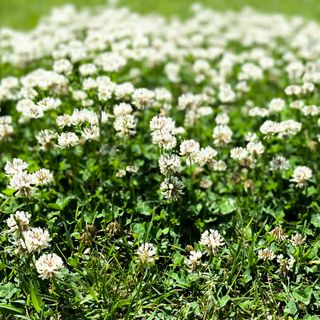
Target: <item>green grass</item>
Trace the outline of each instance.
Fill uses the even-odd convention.
[[[84,0],[1,0],[0,3],[0,26],[8,26],[16,28],[32,28],[43,14],[47,14],[52,7],[58,6],[67,3],[74,3],[77,7],[100,5],[107,2],[104,0],[92,0],[88,1]],[[251,6],[259,10],[270,12],[279,12],[291,15],[299,15],[318,20],[320,19],[320,1],[318,0],[226,0],[201,0],[200,2],[209,7],[219,10],[233,9],[238,10],[246,6]],[[188,13],[188,8],[196,1],[190,0],[163,0],[159,1],[153,0],[120,0],[119,3],[126,5],[141,13],[150,12],[155,12],[167,15],[175,15],[186,16]]]

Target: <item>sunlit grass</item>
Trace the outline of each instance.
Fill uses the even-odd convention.
[[[68,3],[73,3],[78,7],[87,6],[102,5],[107,2],[103,0],[31,0],[0,0],[0,25],[18,28],[30,28],[34,26],[42,15],[48,14],[52,7],[59,6]],[[268,12],[275,12],[284,13],[290,15],[299,15],[318,20],[320,19],[320,1],[316,0],[271,0],[267,1],[255,0],[202,0],[197,1],[209,7],[219,10],[224,10],[231,9],[238,10],[246,6],[251,6],[256,9]],[[163,0],[159,1],[151,0],[120,0],[119,4],[128,6],[141,13],[150,12],[155,12],[166,15],[172,15],[187,16],[190,5],[196,1],[190,0]]]

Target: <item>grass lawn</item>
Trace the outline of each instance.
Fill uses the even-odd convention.
[[[106,3],[106,0],[75,0],[71,1],[65,0],[0,0],[0,26],[8,26],[16,28],[31,28],[36,24],[40,16],[49,12],[52,7],[58,6],[67,3],[73,3],[79,7],[84,6],[92,6]],[[316,0],[225,0],[202,0],[197,2],[199,2],[218,10],[224,10],[233,9],[238,10],[246,6],[251,6],[259,10],[270,12],[279,12],[291,15],[299,15],[318,20],[320,19],[320,1]],[[155,12],[167,15],[177,15],[186,16],[188,13],[188,8],[196,1],[190,0],[163,0],[159,1],[151,0],[119,0],[120,5],[127,5],[135,10],[139,12]]]

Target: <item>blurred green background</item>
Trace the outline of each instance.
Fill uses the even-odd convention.
[[[79,7],[105,4],[107,0],[0,0],[0,26],[8,26],[21,29],[32,28],[37,22],[42,15],[49,13],[51,8],[57,6],[67,3],[72,3]],[[300,15],[320,21],[320,0],[201,0],[196,2],[198,2],[215,9],[220,10],[233,9],[238,10],[245,6],[250,6],[266,12],[279,12],[291,15]],[[119,4],[126,5],[139,12],[145,13],[148,12],[157,12],[166,15],[174,15],[187,16],[190,5],[195,2],[194,0],[118,0]]]

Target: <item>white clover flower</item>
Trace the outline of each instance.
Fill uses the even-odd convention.
[[[72,124],[72,119],[71,115],[65,114],[63,115],[61,115],[56,118],[56,122],[59,127],[64,128],[66,126],[71,126]]]
[[[270,112],[275,113],[279,112],[283,110],[285,106],[285,102],[284,100],[279,98],[274,98],[276,99],[272,99],[268,107]]]
[[[92,126],[84,128],[82,132],[81,133],[82,138],[86,141],[91,140],[99,140],[100,136],[100,131],[98,126],[94,125],[92,125]]]
[[[82,100],[81,103],[82,106],[85,107],[89,107],[94,105],[95,103],[96,102],[92,99],[85,99],[87,100]]]
[[[111,82],[105,83],[103,82],[98,84],[98,98],[99,100],[104,102],[109,100],[111,99],[115,89],[115,84]]]
[[[227,103],[235,101],[236,96],[232,88],[229,84],[223,84],[219,89],[219,95],[218,95],[221,102],[226,103]]]
[[[258,66],[252,63],[246,63],[241,66],[241,69],[238,77],[238,79],[243,81],[244,80],[259,80],[263,79],[263,73],[262,69]]]
[[[311,82],[304,82],[301,88],[302,94],[310,93],[314,91],[315,89],[315,85]]]
[[[172,99],[172,95],[170,91],[165,88],[156,88],[155,91],[155,98],[157,102],[166,103],[171,103]]]
[[[55,131],[46,129],[39,131],[39,132],[36,136],[37,142],[39,143],[41,151],[42,150],[46,150],[49,148],[54,146],[54,142],[56,139],[58,135]]]
[[[42,168],[32,174],[33,175],[34,183],[37,185],[45,185],[51,183],[53,180],[53,175],[49,170]]]
[[[133,105],[135,105],[137,109],[141,110],[146,108],[151,107],[154,100],[155,95],[154,92],[144,88],[140,88],[135,90],[132,95],[132,101]]]
[[[200,164],[198,165],[203,166],[206,164],[211,164],[218,152],[209,146],[208,146],[204,148],[202,148],[197,152],[195,160],[195,163]]]
[[[121,169],[116,172],[116,177],[122,178],[122,177],[126,176],[126,170]]]
[[[81,110],[75,109],[72,114],[70,120],[70,125],[71,125],[77,126],[83,124],[88,123],[92,125],[96,125],[99,123],[99,119],[97,114],[94,112],[87,109],[83,109]]]
[[[295,182],[297,187],[301,188],[305,186],[307,182],[312,176],[312,171],[309,167],[303,166],[299,166],[297,167],[296,167],[293,174],[293,179],[292,177],[291,181]]]
[[[178,109],[181,110],[194,109],[195,107],[199,106],[200,102],[199,96],[195,95],[191,93],[185,93],[178,98]]]
[[[248,81],[241,81],[237,83],[236,88],[237,89],[239,93],[245,93],[250,91],[250,88],[247,82]]]
[[[188,267],[190,272],[192,272],[196,270],[200,265],[201,267],[202,261],[201,263],[202,253],[199,251],[191,251],[188,258],[185,259],[185,263]]]
[[[61,104],[61,100],[56,98],[51,97],[47,97],[37,102],[37,106],[38,106],[44,111],[52,110],[58,108]]]
[[[123,116],[128,114],[132,113],[133,110],[131,105],[127,103],[121,103],[119,104],[114,106],[113,111],[114,115],[117,117]]]
[[[68,80],[65,76],[54,71],[46,70],[42,69],[38,69],[21,78],[20,80],[23,86],[32,88],[37,87],[41,88],[43,90],[54,89],[54,92],[59,93],[65,93],[68,88]]]
[[[221,125],[227,125],[229,123],[230,119],[227,113],[223,112],[223,113],[218,114],[215,119],[216,124]]]
[[[248,158],[249,154],[248,150],[242,147],[236,147],[232,149],[231,149],[230,153],[230,157],[233,159],[242,160]]]
[[[288,170],[289,168],[289,162],[285,157],[281,156],[274,156],[270,162],[270,170],[273,171],[281,171]]]
[[[300,100],[294,100],[294,101],[290,103],[290,108],[294,109],[298,109],[298,110],[303,108],[304,106],[304,101]]]
[[[39,252],[44,249],[48,247],[51,240],[51,238],[48,231],[43,229],[39,227],[34,227],[22,233],[22,239],[20,240],[20,244],[22,248],[27,250],[30,253],[35,252]]]
[[[200,149],[200,146],[198,142],[192,139],[188,140],[184,140],[180,145],[180,154],[187,157],[187,163],[189,164],[193,163]]]
[[[15,213],[10,215],[10,216],[7,220],[7,224],[10,229],[10,231],[25,230],[29,227],[30,217],[31,219],[31,214],[27,212],[23,211],[16,211]]]
[[[286,274],[290,271],[292,271],[294,263],[295,263],[295,259],[291,254],[289,258],[284,258],[283,254],[279,254],[278,256],[277,254],[277,262],[279,265],[279,269],[275,272],[280,273]]]
[[[17,111],[22,113],[22,119],[24,120],[42,118],[44,115],[44,111],[42,107],[34,103],[32,100],[28,99],[23,99],[19,101],[18,102],[16,107]]]
[[[86,99],[87,99],[88,96],[86,92],[82,90],[74,90],[72,93],[72,97],[77,101],[82,101]]]
[[[176,145],[177,141],[174,135],[176,134],[175,129],[176,131],[175,124],[175,123],[171,118],[162,116],[154,116],[150,122],[150,128],[152,132],[151,134],[152,136],[152,142],[157,145],[167,150],[173,149]]]
[[[212,108],[207,106],[203,106],[203,107],[198,108],[196,112],[196,118],[202,118],[200,117],[211,115],[213,112]]]
[[[10,124],[1,124],[0,122],[0,140],[4,139],[13,135],[14,131],[13,126]]]
[[[167,62],[164,68],[164,72],[170,82],[175,83],[179,83],[180,79],[180,75],[181,67],[179,64],[171,62]]]
[[[31,109],[25,110],[25,112],[23,114],[23,119],[35,119],[42,118],[44,115],[44,111],[41,106],[37,105],[34,105],[29,108]]]
[[[178,128],[174,128],[172,131],[173,134],[176,135],[181,135],[185,133],[186,132],[185,128],[181,127],[176,127]]]
[[[216,171],[221,172],[226,171],[227,167],[226,163],[222,160],[214,160],[213,162],[212,160],[211,166],[214,171]]]
[[[289,63],[286,68],[286,71],[288,74],[289,79],[293,81],[298,80],[302,75],[304,71],[304,65],[299,61],[293,61]]]
[[[275,134],[279,132],[279,128],[278,123],[275,122],[270,120],[267,120],[262,124],[260,128],[260,132],[265,135],[271,135]]]
[[[14,158],[12,162],[8,161],[7,162],[4,168],[6,176],[12,176],[16,174],[19,174],[26,170],[28,166],[28,164],[21,159],[17,158]]]
[[[12,117],[10,116],[0,116],[0,124],[4,125],[5,124],[9,125],[12,124]]]
[[[134,87],[132,83],[128,82],[123,82],[125,83],[118,84],[115,88],[114,92],[115,98],[119,100],[122,99],[127,99],[131,96],[134,91]]]
[[[153,264],[155,261],[155,257],[157,252],[155,246],[151,243],[143,243],[137,250],[138,260],[142,265],[147,264]]]
[[[62,132],[58,137],[58,145],[62,148],[72,147],[77,145],[81,142],[80,141],[77,135],[73,132]]]
[[[84,79],[82,83],[82,88],[84,91],[88,91],[94,89],[98,87],[98,81],[95,79],[89,77],[89,78]],[[111,93],[110,97],[112,95],[112,91]],[[100,90],[99,87],[98,89]]]
[[[279,136],[280,138],[287,135],[294,135],[300,131],[301,131],[302,125],[300,122],[297,122],[293,120],[288,120],[279,123]]]
[[[256,142],[252,141],[247,144],[246,148],[249,153],[253,155],[259,155],[263,154],[265,149],[264,148],[263,144],[260,142]]]
[[[108,122],[110,115],[111,114],[106,113],[108,112],[102,111],[101,114],[101,123],[104,124]]]
[[[162,154],[159,159],[158,163],[159,163],[160,172],[164,175],[166,176],[174,174],[180,171],[181,165],[180,157],[174,154]]]
[[[249,142],[256,142],[258,139],[258,137],[256,133],[252,132],[248,132],[245,136],[245,140]]]
[[[175,128],[175,122],[171,118],[162,116],[154,116],[150,122],[150,127],[151,131],[172,132]]]
[[[200,116],[198,112],[199,112],[199,109],[195,110],[196,109],[188,109],[190,110],[186,110],[185,115],[184,123],[185,127],[193,128],[196,125],[197,121],[197,120]]]
[[[305,243],[306,239],[306,236],[302,236],[304,235],[297,233],[294,235],[292,235],[291,240],[292,245],[295,246],[299,246]]]
[[[223,239],[219,232],[217,230],[211,229],[210,230],[206,230],[203,234],[202,232],[201,238],[199,244],[206,246],[207,253],[210,254],[215,254],[220,246],[222,246],[225,244]]]
[[[6,176],[7,174],[10,178],[8,187],[17,191],[17,195],[26,196],[24,197],[30,196],[37,185],[41,185],[50,183],[53,179],[53,177],[49,170],[45,169],[41,169],[31,174],[26,171],[28,164],[22,160],[16,158],[11,162],[7,161],[5,168]]]
[[[285,88],[285,94],[289,96],[296,95],[300,95],[302,92],[302,88],[300,86],[296,85],[291,85]]]
[[[176,137],[172,134],[168,132],[163,132],[159,130],[155,130],[157,131],[152,132],[152,142],[157,145],[161,147],[166,150],[171,150],[176,147],[177,143],[177,141]]]
[[[137,173],[139,169],[138,167],[133,165],[128,165],[130,166],[126,166],[126,172],[133,173]]]
[[[262,134],[271,136],[277,134],[278,134],[279,138],[282,138],[286,136],[294,135],[301,131],[302,125],[300,122],[297,122],[293,120],[288,120],[280,122],[275,122],[270,120],[266,120],[262,125],[261,124],[260,131]]]
[[[184,187],[182,183],[177,177],[172,176],[168,178],[167,178],[161,183],[160,188],[161,191],[164,197],[169,200],[176,201],[178,200],[183,193],[182,190]]]
[[[68,75],[72,72],[73,66],[71,62],[69,60],[65,59],[63,59],[55,61],[53,66],[53,70],[58,73],[62,73]]]
[[[120,136],[127,136],[134,135],[136,132],[136,124],[137,126],[136,120],[134,116],[130,114],[125,114],[125,115],[117,117],[116,118],[113,125],[115,127],[114,128]]]
[[[314,116],[319,115],[320,111],[320,108],[318,106],[312,105],[307,105],[303,106],[302,110],[301,110],[304,115],[307,116]]]
[[[27,171],[23,171],[15,174],[11,177],[10,182],[8,187],[17,191],[17,195],[26,196],[24,197],[30,196],[33,190],[34,190],[34,186],[33,185],[35,184],[34,177],[33,175],[26,172]]]
[[[35,263],[36,269],[39,274],[39,277],[43,279],[48,279],[53,277],[57,275],[57,274],[63,267],[63,262],[61,258],[57,255],[54,253],[50,253],[52,254],[43,254]]]
[[[101,66],[104,71],[109,72],[117,72],[123,68],[127,63],[127,62],[126,58],[118,53],[114,52],[105,52],[101,54],[95,59],[95,63],[99,66]]]
[[[269,110],[265,108],[255,107],[251,108],[247,111],[247,112],[250,117],[259,117],[263,118],[269,115]]]
[[[83,76],[89,76],[95,74],[97,72],[97,68],[95,64],[91,63],[88,63],[80,65],[79,69],[79,73]]]
[[[124,82],[126,83],[118,84],[116,86],[114,92],[115,98],[119,100],[122,99],[127,99],[131,96],[135,89],[134,88],[133,84],[128,82]]]
[[[192,67],[194,73],[199,74],[206,74],[210,71],[211,67],[208,61],[207,61],[203,59],[200,59],[195,61]]]
[[[231,141],[233,133],[231,129],[226,125],[219,125],[214,128],[213,133],[214,144],[218,146],[223,146],[229,144]]]

